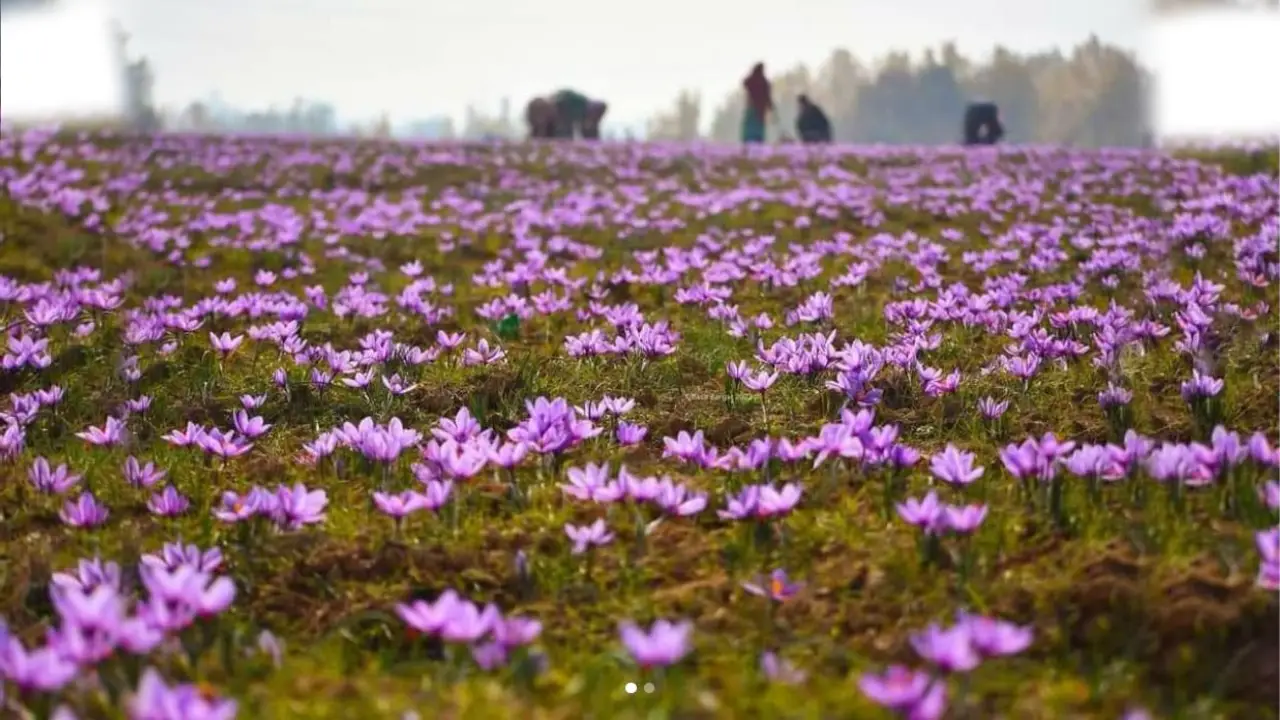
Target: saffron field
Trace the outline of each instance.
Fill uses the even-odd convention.
[[[1279,558],[1277,283],[1279,272],[1275,148],[1219,148],[1192,156],[1140,150],[703,148],[651,145],[409,145],[372,142],[10,131],[0,136],[0,343],[0,672],[6,716],[159,720],[219,718],[1276,718]]]

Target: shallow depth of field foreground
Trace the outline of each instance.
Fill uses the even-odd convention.
[[[1217,150],[1194,157],[1133,151],[696,149],[653,146],[429,146],[243,138],[76,136],[29,133],[0,138],[0,314],[8,334],[0,367],[0,658],[5,710],[42,718],[753,718],[1276,718],[1278,543],[1277,201],[1274,150]]]

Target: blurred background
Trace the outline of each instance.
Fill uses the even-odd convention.
[[[806,93],[825,109],[841,143],[956,143],[962,108],[973,99],[998,103],[1009,141],[1087,146],[1144,145],[1155,136],[1257,135],[1280,129],[1274,93],[1278,2],[1138,0],[741,0],[737,2],[670,0],[607,4],[588,0],[470,0],[465,3],[380,0],[8,0],[0,3],[0,117],[9,123],[80,122],[180,131],[297,133],[433,139],[517,138],[524,136],[523,107],[528,98],[571,87],[610,103],[603,134],[612,139],[737,141],[743,104],[742,79],[757,60],[766,63],[783,128],[792,126],[798,93]]]

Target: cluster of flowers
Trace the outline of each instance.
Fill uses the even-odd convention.
[[[1034,636],[1031,629],[1001,620],[960,612],[956,624],[945,628],[935,623],[910,638],[911,646],[918,655],[946,675],[967,674],[978,668],[985,660],[1019,654],[1031,645]],[[946,713],[948,687],[946,678],[895,664],[881,673],[866,673],[860,677],[858,684],[864,694],[878,704],[909,720],[936,720]]]
[[[77,679],[92,679],[91,670],[119,653],[145,657],[155,651],[175,651],[178,636],[199,621],[216,617],[231,605],[237,592],[230,578],[216,574],[224,559],[218,549],[202,550],[193,545],[166,544],[160,553],[143,555],[136,574],[145,593],[136,597],[130,591],[118,564],[97,559],[81,560],[75,571],[54,573],[49,590],[57,622],[42,646],[26,647],[18,638],[0,630],[0,675],[23,692],[55,693]],[[131,717],[141,720],[173,720],[196,717],[233,718],[236,703],[183,689],[168,688],[153,670],[145,674],[132,705]]]
[[[514,615],[504,616],[493,603],[481,607],[464,599],[451,589],[445,591],[433,602],[419,600],[395,605],[395,612],[415,632],[438,639],[446,643],[469,646],[475,662],[484,669],[491,669],[506,664],[513,650],[526,647],[535,642],[542,630],[541,622]]]

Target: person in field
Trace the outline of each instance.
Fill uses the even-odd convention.
[[[608,106],[602,101],[596,100],[592,100],[588,103],[587,110],[580,126],[580,131],[581,137],[585,140],[600,140],[601,125],[603,118],[607,112]]]
[[[741,134],[742,142],[747,144],[764,142],[768,114],[774,110],[770,83],[766,77],[763,63],[757,63],[743,82],[747,100],[742,122]]]
[[[572,139],[578,135],[587,140],[599,140],[601,122],[607,111],[607,103],[591,99],[577,91],[566,89],[547,97],[533,98],[526,107],[526,121],[531,139]]]
[[[551,99],[556,111],[556,128],[555,137],[563,139],[573,139],[585,121],[592,101],[582,93],[569,89],[562,89],[554,94]]]
[[[970,103],[966,110],[963,127],[964,145],[993,145],[999,142],[1004,135],[1005,131],[1000,121],[998,108],[996,104],[991,102]]]
[[[806,95],[802,94],[798,96],[799,112],[796,122],[797,135],[803,143],[809,144],[816,143],[828,143],[832,141],[832,133],[830,121],[825,112]]]
[[[530,139],[549,139],[554,137],[557,123],[556,110],[554,105],[550,99],[545,97],[535,97],[527,104],[525,112],[525,119],[528,127]]]

